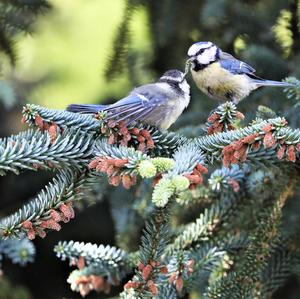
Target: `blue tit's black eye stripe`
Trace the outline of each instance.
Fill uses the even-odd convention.
[[[197,55],[204,53],[204,51],[209,49],[213,47],[215,45],[213,45],[209,46],[210,47],[200,49],[196,54]]]

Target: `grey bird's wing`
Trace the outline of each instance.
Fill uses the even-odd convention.
[[[141,121],[145,118],[158,106],[162,103],[166,101],[166,97],[162,94],[154,84],[149,84],[142,86],[135,89],[126,97],[111,105],[102,111],[107,111],[107,115],[106,119],[113,119],[117,121],[126,121],[127,125],[135,121]]]
[[[255,75],[255,69],[246,63],[237,59],[231,55],[223,51],[220,55],[220,63],[223,68],[229,71],[233,74],[244,74],[248,76],[253,79],[264,80]]]

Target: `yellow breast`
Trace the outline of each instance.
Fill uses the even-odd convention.
[[[207,95],[213,98],[224,101],[228,100],[232,100],[237,103],[243,98],[247,96],[254,88],[250,81],[248,77],[242,74],[233,74],[221,67],[220,62],[216,62],[201,70],[197,71],[191,70],[193,78],[198,88]]]

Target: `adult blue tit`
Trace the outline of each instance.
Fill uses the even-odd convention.
[[[263,79],[255,75],[255,69],[249,65],[237,59],[228,53],[224,52],[213,43],[211,42],[198,42],[189,47],[188,54],[192,76],[198,88],[209,97],[222,101],[232,101],[236,104],[238,103],[256,89],[263,86],[274,86],[281,87],[292,86],[288,83]]]
[[[101,111],[106,112],[106,119],[108,120],[112,119],[116,121],[125,121],[127,125],[135,121],[139,121],[151,125],[158,127],[159,129],[166,130],[174,123],[188,105],[190,100],[190,87],[185,79],[185,75],[180,70],[169,70],[162,75],[156,83],[154,83],[143,85],[132,90],[128,96],[110,105],[81,105],[73,104],[67,107],[67,111],[79,113],[97,113]]]

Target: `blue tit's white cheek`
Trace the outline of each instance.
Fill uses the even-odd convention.
[[[215,61],[216,59],[217,48],[215,47],[210,47],[212,48],[205,49],[205,51],[197,56],[197,60],[199,64],[205,65]]]
[[[188,56],[195,56],[200,49],[201,49],[200,46],[199,46],[196,44],[195,44],[191,46],[188,51]]]

